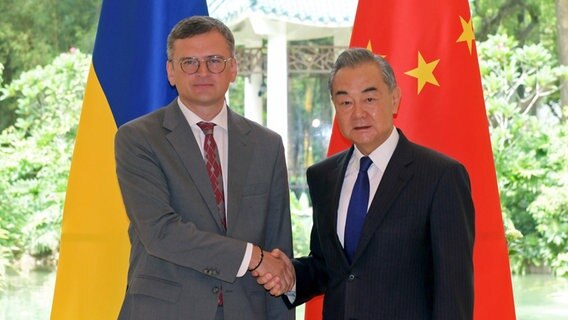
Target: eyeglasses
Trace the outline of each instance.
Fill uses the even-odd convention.
[[[179,59],[179,64],[182,71],[187,74],[192,74],[196,73],[199,69],[201,62],[205,62],[208,71],[215,74],[219,74],[225,70],[227,61],[228,61],[234,58],[230,57],[225,59],[219,56],[211,56],[201,60],[195,57],[188,57]],[[168,60],[173,63],[175,61],[172,59]]]

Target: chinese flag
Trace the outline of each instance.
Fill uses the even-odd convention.
[[[504,320],[515,319],[515,315],[507,248],[504,231],[484,100],[469,5],[467,0],[436,0],[426,1],[404,0],[359,0],[350,46],[367,48],[387,59],[393,67],[402,93],[402,101],[395,123],[411,141],[433,148],[458,160],[465,165],[470,175],[476,214],[476,232],[474,252],[475,292],[474,318],[479,320],[494,319]],[[344,150],[351,145],[339,132],[334,124],[328,155]],[[306,319],[321,319],[321,297],[309,302],[306,308]]]

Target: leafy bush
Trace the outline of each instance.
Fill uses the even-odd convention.
[[[15,262],[24,255],[52,262],[58,251],[62,210],[71,158],[89,65],[90,56],[75,50],[59,55],[51,64],[43,67],[39,66],[23,74],[11,83],[0,88],[0,100],[15,99],[17,104],[18,121],[0,133],[0,235],[0,247],[7,249],[4,253],[5,259]]]
[[[519,47],[513,39],[504,35],[497,35],[478,45],[483,83],[501,199],[512,270],[516,273],[527,273],[531,267],[549,267],[558,274],[568,275],[566,265],[568,246],[568,197],[566,176],[568,172],[568,155],[565,150],[568,145],[565,110],[559,104],[559,92],[560,80],[567,75],[567,68],[559,66],[550,52],[541,45],[530,45]]]
[[[290,204],[292,224],[293,241],[294,257],[307,256],[309,253],[310,235],[312,223],[312,210],[306,193],[303,193],[297,198],[294,192],[290,192]]]

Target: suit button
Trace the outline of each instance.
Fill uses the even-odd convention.
[[[355,275],[351,274],[348,275],[348,280],[351,281],[353,281],[355,279]]]
[[[214,294],[218,294],[219,292],[219,288],[217,287],[213,287],[212,290],[213,295]]]

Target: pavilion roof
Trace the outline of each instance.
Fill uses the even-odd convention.
[[[256,16],[283,21],[294,24],[322,27],[336,28],[339,27],[352,27],[358,0],[207,0],[210,15],[215,17],[223,21],[229,25],[235,25],[245,19]]]

